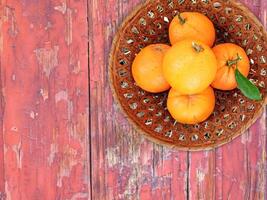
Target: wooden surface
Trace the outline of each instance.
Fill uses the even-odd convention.
[[[0,37],[1,90],[0,107],[0,124],[3,128],[0,131],[0,199],[23,200],[39,200],[92,199],[96,200],[117,199],[167,200],[198,199],[206,200],[217,199],[243,200],[267,199],[266,126],[266,110],[258,121],[244,134],[230,143],[216,150],[192,153],[174,150],[154,144],[145,139],[130,126],[114,103],[108,83],[107,69],[108,57],[112,40],[118,26],[129,12],[141,1],[137,0],[43,0],[39,1],[27,0],[1,0]],[[247,0],[243,1],[259,18],[267,28],[267,0]]]
[[[88,46],[87,42],[88,34],[86,1],[63,1],[59,0],[49,1],[24,1],[9,0],[2,2],[1,35],[1,77],[3,101],[2,103],[3,111],[2,117],[4,146],[1,146],[4,154],[4,169],[0,171],[5,173],[0,183],[1,191],[5,191],[6,199],[21,200],[85,199],[90,198],[90,170],[89,113],[88,74]]]

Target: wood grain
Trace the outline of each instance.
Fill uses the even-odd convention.
[[[5,197],[5,186],[4,159],[4,149],[3,132],[3,128],[1,128],[0,131],[0,199],[4,199]],[[2,88],[2,71],[3,53],[3,19],[0,19],[0,88]],[[3,120],[4,108],[4,104],[3,93],[1,89],[0,94],[0,126],[3,127]],[[1,1],[0,2],[0,16],[3,16],[3,9],[2,9],[5,2]]]
[[[1,70],[2,90],[4,97],[3,133],[4,139],[5,192],[7,199],[17,200],[46,199],[88,199],[90,195],[89,133],[88,120],[88,75],[87,46],[87,1],[62,0],[40,1],[22,1],[8,0],[3,4],[2,27],[2,39]]]
[[[92,199],[209,199],[263,199],[266,194],[266,176],[264,172],[266,168],[266,117],[264,114],[243,136],[224,146],[215,150],[189,153],[170,149],[153,144],[142,137],[132,128],[121,114],[113,100],[109,89],[107,71],[108,56],[112,39],[118,26],[133,7],[141,1],[135,0],[128,1],[110,0],[108,4],[104,1],[89,1],[89,24],[90,28],[89,45],[90,52],[89,56],[90,74],[91,129],[92,133]],[[260,0],[256,1],[243,1],[257,16],[261,16],[261,20],[266,24],[266,3]]]
[[[266,114],[265,110],[260,119],[247,131],[243,135],[232,142],[216,150],[216,191],[220,191],[216,195],[216,199],[266,199],[266,183],[267,179],[266,174],[267,165],[266,158],[266,129],[267,125]],[[266,0],[258,0],[252,1],[244,0],[243,3],[261,20],[266,29],[266,25],[267,18],[266,14],[267,8]]]
[[[108,56],[112,40],[117,27],[126,15],[139,1],[111,1],[107,4],[103,1],[89,1],[89,27],[90,32],[89,43],[90,86],[91,122],[92,150],[92,199],[178,199],[176,198],[186,199],[187,195],[187,187],[186,182],[187,178],[187,153],[174,151],[167,148],[156,145],[146,140],[142,137],[129,125],[127,121],[121,114],[113,101],[107,78],[107,70]],[[116,5],[111,7],[110,5]]]
[[[267,141],[266,134],[266,111],[258,121],[244,134],[230,143],[215,150],[192,153],[174,150],[153,143],[145,139],[130,126],[119,110],[112,97],[108,82],[107,65],[111,43],[117,28],[125,17],[141,0],[54,0],[40,1],[26,0],[22,1],[10,0],[1,0],[0,35],[0,87],[0,126],[4,126],[0,131],[0,199],[20,200],[30,200],[101,199],[139,199],[143,200],[156,199],[172,200],[189,199],[225,199],[242,200],[267,199],[266,156]],[[242,0],[254,12],[267,28],[267,0]]]

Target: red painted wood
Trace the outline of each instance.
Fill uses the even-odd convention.
[[[107,66],[111,42],[118,26],[129,12],[138,4],[141,0],[88,0],[70,0],[24,1],[7,0],[1,3],[0,43],[1,86],[0,99],[0,123],[3,127],[0,131],[0,192],[5,191],[7,198],[12,200],[51,199],[166,199],[267,199],[266,168],[266,113],[242,136],[230,143],[216,150],[190,153],[171,149],[154,144],[145,139],[130,126],[114,102],[108,85]],[[266,27],[267,5],[266,0],[244,0],[243,2],[258,16]],[[89,72],[88,69],[88,53],[89,55]],[[87,41],[89,32],[89,47]],[[90,88],[90,100],[88,92]]]
[[[3,132],[3,128],[1,128],[0,131],[0,199],[4,197],[5,195],[5,183],[4,164],[4,149]],[[2,88],[2,80],[1,80],[3,56],[3,19],[0,19],[0,60],[0,88]],[[3,127],[3,120],[4,108],[4,104],[3,93],[1,89],[0,94],[0,127]],[[0,3],[0,16],[3,16],[3,4],[6,2],[2,1]]]
[[[2,31],[3,50],[1,56],[1,77],[5,104],[3,120],[5,179],[5,190],[7,199],[17,200],[46,199],[90,199],[90,178],[88,116],[88,72],[87,49],[87,1],[63,1],[59,0],[43,1],[23,1],[7,0],[3,6]]]
[[[187,187],[186,183],[187,177],[187,153],[174,151],[167,148],[156,145],[146,140],[130,126],[125,118],[121,114],[113,100],[108,82],[107,70],[108,56],[112,41],[117,27],[122,20],[134,7],[139,1],[123,1],[111,0],[108,4],[104,1],[89,1],[89,48],[90,82],[91,124],[92,148],[92,199],[159,199],[186,199],[187,195],[186,191]]]
[[[215,150],[209,150],[211,151],[194,152],[190,153],[189,166],[189,199],[215,199],[215,180],[215,159],[216,157]]]
[[[203,152],[191,153],[189,163],[190,168],[189,172],[190,176],[190,199],[264,199],[263,195],[266,194],[266,118],[264,115],[261,119],[261,124],[258,120],[254,126],[242,136],[230,143],[213,151],[207,151]],[[267,7],[266,2],[258,0],[255,1],[247,0],[242,2],[249,7],[257,17],[261,13],[261,21],[266,23],[266,13]]]
[[[210,151],[187,153],[173,150],[153,144],[145,139],[136,132],[121,115],[111,96],[108,84],[107,68],[108,58],[111,42],[117,27],[128,13],[139,1],[132,0],[126,1],[110,0],[108,5],[103,1],[89,1],[89,27],[91,24],[89,39],[90,77],[92,149],[92,193],[93,199],[228,199],[263,199],[266,179],[264,172],[266,168],[266,155],[265,151],[266,141],[266,116],[262,117],[248,132],[231,143],[215,150]],[[257,15],[261,13],[261,20],[266,22],[266,4],[262,0],[254,1],[248,0],[243,2]]]
[[[219,149],[217,149],[216,156],[216,190],[220,191],[215,196],[219,199],[264,199],[264,195],[266,195],[265,182],[266,184],[266,115],[263,115],[249,130],[239,138],[238,138],[228,145],[226,145]]]
[[[267,167],[266,156],[266,125],[267,127],[265,111],[261,118],[245,133],[230,143],[216,150],[216,169],[215,173],[216,179],[216,199],[266,199],[266,171]],[[245,0],[242,2],[252,10],[256,16],[260,17],[260,19],[266,27],[266,17],[267,5],[265,0],[257,0],[255,1]]]

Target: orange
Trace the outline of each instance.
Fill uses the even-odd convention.
[[[167,107],[170,113],[175,120],[181,123],[188,124],[195,124],[201,122],[205,120],[210,116],[214,109],[215,105],[215,97],[213,89],[210,86],[200,93],[192,95],[184,95],[178,92],[173,89],[170,90],[167,101]]]
[[[193,39],[198,40],[202,42],[211,47],[213,44],[215,40],[215,29],[213,24],[210,20],[209,18],[202,14],[197,12],[183,12],[174,17],[170,24],[169,29],[169,38],[172,45],[182,40],[187,39]]]
[[[250,69],[249,59],[248,58],[245,51],[239,46],[231,43],[223,43],[225,44],[220,44],[214,47],[213,51],[217,59],[217,63],[218,67],[217,73],[215,79],[212,84],[212,87],[222,90],[231,90],[237,87],[237,85],[235,77],[235,72],[236,66],[240,72],[246,77],[247,77]]]
[[[172,87],[180,93],[185,94],[192,94],[199,93],[208,87],[214,79],[216,74],[217,68],[217,63],[215,55],[209,47],[203,43],[199,41],[191,40],[184,40],[177,43],[168,50],[165,55],[163,61],[163,74],[166,79]]]
[[[133,62],[132,67],[132,74],[136,84],[144,90],[152,93],[156,93],[165,91],[169,89],[170,87],[169,83],[167,82],[163,76],[162,69],[162,65],[163,57],[165,53],[170,47],[170,46],[163,44],[151,44],[142,49],[136,56]]]

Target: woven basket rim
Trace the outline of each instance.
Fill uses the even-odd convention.
[[[118,42],[123,31],[129,21],[134,18],[139,11],[150,3],[157,0],[147,0],[138,4],[123,20],[119,27],[117,28],[116,33],[113,39],[112,44],[110,51],[108,65],[108,78],[111,91],[115,102],[114,103],[118,105],[119,109],[124,116],[128,121],[132,127],[147,139],[159,145],[163,145],[173,149],[184,151],[194,151],[211,150],[221,146],[233,140],[241,135],[253,124],[254,124],[264,111],[264,108],[267,104],[267,94],[261,104],[261,107],[247,123],[233,136],[222,140],[218,143],[212,143],[207,146],[201,147],[203,146],[192,147],[178,146],[162,140],[155,138],[149,134],[137,125],[135,121],[131,119],[125,111],[120,102],[114,86],[112,71],[112,67],[114,62],[114,54],[116,51]],[[235,0],[227,0],[239,8],[244,12],[245,12],[247,17],[251,18],[256,25],[260,28],[263,34],[267,37],[267,32],[261,23],[258,19],[246,6],[239,2]]]

